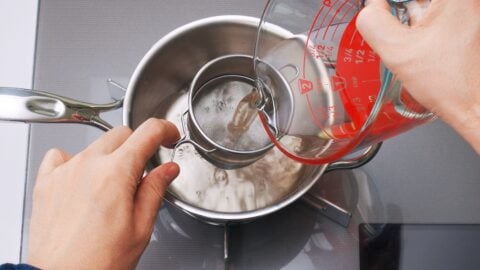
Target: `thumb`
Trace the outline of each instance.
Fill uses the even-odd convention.
[[[389,5],[386,0],[369,0],[364,8],[360,12],[357,18],[356,25],[358,30],[367,43],[371,46],[373,50],[379,54],[380,58],[386,62],[390,59],[395,56],[398,49],[402,50],[402,44],[409,32],[407,26],[401,24],[399,20],[391,13]]]
[[[143,179],[138,188],[135,199],[135,216],[136,222],[140,227],[139,229],[143,230],[151,227],[154,223],[167,187],[179,173],[179,166],[175,163],[172,162],[161,165],[153,170]]]

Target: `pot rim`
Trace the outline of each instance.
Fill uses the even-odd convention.
[[[280,201],[266,207],[244,212],[219,212],[211,210],[203,209],[181,200],[167,190],[164,197],[166,201],[179,208],[185,212],[196,217],[217,223],[240,222],[258,218],[275,212],[294,202],[306,193],[316,182],[324,172],[328,165],[328,163],[317,167],[316,172],[311,175],[313,180],[288,194]],[[259,18],[237,15],[223,15],[200,19],[186,24],[177,28],[166,35],[156,42],[149,50],[138,64],[132,76],[126,91],[123,114],[123,124],[131,128],[131,120],[129,117],[131,110],[133,100],[134,88],[137,84],[141,74],[153,56],[168,43],[183,33],[198,28],[214,24],[235,23],[251,26],[257,28],[260,22]]]
[[[148,63],[156,53],[172,40],[182,33],[187,32],[190,30],[212,24],[229,23],[235,23],[248,24],[257,27],[260,21],[258,18],[238,15],[222,15],[220,16],[208,17],[191,22],[177,28],[167,34],[157,41],[148,51],[143,57],[135,69],[127,88],[124,102],[123,119],[123,124],[131,128],[131,119],[129,119],[133,98],[134,88],[137,84],[141,74]]]

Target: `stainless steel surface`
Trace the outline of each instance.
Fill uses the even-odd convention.
[[[329,201],[318,194],[318,189],[312,189],[302,197],[303,201],[318,209],[322,214],[341,225],[348,228],[352,215],[349,209],[345,209]],[[379,143],[363,150],[358,153],[353,153],[354,157],[348,157],[344,160],[340,160],[329,165],[326,170],[325,173],[337,170],[345,170],[358,168],[365,165],[375,157],[383,144]]]
[[[242,98],[236,98],[239,93],[221,93],[226,91],[211,84],[217,84],[227,80],[243,87],[234,88],[235,92],[245,91],[244,96],[251,92],[254,87],[253,57],[249,55],[231,54],[214,59],[201,68],[193,79],[189,89],[188,107],[191,132],[193,139],[208,149],[216,149],[208,154],[202,154],[205,158],[217,166],[227,169],[242,168],[261,158],[266,152],[270,150],[273,146],[263,128],[260,119],[254,115],[254,119],[243,136],[248,135],[251,141],[259,142],[254,144],[250,142],[237,142],[241,137],[236,137],[237,141],[234,145],[227,145],[226,132],[216,132],[221,135],[213,135],[215,130],[225,130],[237,112],[237,107]],[[216,117],[206,112],[211,111],[218,111]],[[208,106],[199,107],[200,102]],[[243,145],[255,145],[242,148]],[[215,95],[219,96],[216,101],[214,99]],[[212,102],[219,103],[212,106]]]
[[[277,212],[246,224],[230,227],[229,265],[236,269],[358,269],[357,225],[362,222],[449,223],[480,223],[480,158],[460,137],[439,120],[386,141],[377,156],[368,164],[358,169],[327,172],[313,188],[318,195],[351,212],[352,218],[348,228],[343,228],[322,215],[315,209],[298,201]],[[190,21],[215,15],[234,14],[259,16],[265,2],[252,0],[240,1],[200,0],[194,2],[185,0],[169,1],[110,1],[94,2],[87,0],[68,1],[62,0],[41,1],[40,7],[35,70],[34,89],[48,89],[54,93],[91,102],[107,103],[112,100],[104,84],[108,77],[126,86],[140,59],[156,41],[172,30]],[[190,217],[165,203],[159,214],[152,239],[137,269],[224,269],[223,227],[207,225]],[[48,148],[59,147],[73,154],[79,151],[103,133],[95,128],[78,125],[48,125],[34,124],[31,128],[22,253],[23,262],[27,256],[28,226],[31,210],[31,193],[40,161]],[[104,114],[105,119],[116,125],[121,124],[121,111]],[[170,77],[177,78],[174,72]]]
[[[244,159],[236,158],[225,149],[221,154],[219,146],[199,135],[194,136],[196,129],[189,128],[190,137],[205,148],[216,147],[217,151],[201,154],[191,149],[174,149],[175,152],[182,150],[182,154],[172,154],[172,150],[162,148],[156,157],[152,159],[151,166],[156,166],[173,155],[182,169],[180,174],[169,190],[166,200],[191,214],[213,223],[236,222],[245,222],[280,210],[305,194],[322,174],[327,166],[304,166],[287,158],[276,149],[265,148],[260,150],[267,152],[261,159],[253,163],[257,159],[256,152],[246,153]],[[127,91],[125,103],[124,119],[129,127],[134,128],[148,118],[153,116],[170,120],[180,128],[185,125],[181,123],[185,111],[194,112],[192,105],[193,96],[197,94],[195,86],[190,87],[189,93],[184,89],[193,81],[208,82],[210,77],[204,79],[202,67],[212,67],[216,75],[221,72],[252,77],[254,72],[245,72],[244,66],[251,63],[249,56],[241,57],[245,61],[234,66],[229,70],[222,65],[235,58],[229,57],[234,54],[252,54],[258,19],[242,16],[219,16],[195,21],[179,28],[157,42],[146,55],[135,71]],[[240,169],[221,171],[222,180],[216,179],[220,171],[203,159],[225,164],[242,165]],[[266,45],[284,37],[271,31],[271,35],[263,35]],[[210,44],[211,40],[222,36],[221,46]],[[219,61],[212,62],[201,53],[205,50],[209,50],[209,56]],[[238,46],[240,40],[252,40],[251,44],[245,43]],[[176,78],[169,75],[170,69],[175,70]],[[195,47],[182,48],[185,44],[195,44]],[[347,164],[356,165],[355,162],[343,162],[345,168]],[[201,179],[192,180],[201,173]],[[162,65],[175,62],[175,65]],[[184,65],[188,60],[191,65]],[[192,68],[197,65],[198,71]],[[188,103],[185,98],[188,94]],[[198,123],[193,124],[198,127]]]
[[[118,100],[122,100],[126,97],[125,96],[127,89],[126,87],[115,81],[110,78],[108,80],[107,78],[107,83],[109,92],[112,99],[118,101]]]
[[[347,210],[342,208],[323,198],[313,196],[307,193],[301,198],[306,202],[312,206],[317,208],[324,215],[340,225],[347,228],[349,225],[352,214]]]
[[[182,129],[181,130],[183,134],[183,135],[180,140],[176,142],[174,148],[172,152],[172,156],[171,160],[173,161],[175,158],[175,154],[181,145],[186,144],[190,144],[194,146],[199,152],[204,152],[202,153],[208,154],[215,151],[217,149],[213,148],[206,148],[200,144],[195,141],[197,140],[192,139],[190,132],[190,128],[188,127],[189,113],[190,112],[186,111],[181,115],[181,125]]]
[[[218,16],[195,21],[176,29],[158,41],[145,55],[136,69],[127,90],[125,101],[124,119],[127,125],[134,128],[150,117],[157,117],[169,120],[181,128],[183,115],[186,110],[192,111],[191,102],[186,102],[187,95],[191,101],[193,91],[187,91],[191,82],[202,67],[213,59],[234,54],[252,55],[253,51],[258,19],[244,16]],[[206,162],[198,152],[193,149],[183,148],[175,148],[176,153],[182,150],[182,154],[177,153],[173,156],[182,169],[180,174],[165,197],[169,202],[190,214],[213,223],[235,222],[243,222],[263,216],[279,210],[290,204],[304,194],[322,174],[327,166],[303,166],[285,157],[277,149],[271,149],[261,160],[237,170],[221,171],[222,183],[217,178],[219,171],[216,167]],[[156,166],[164,160],[171,160],[172,150],[162,149],[151,161],[150,166]],[[270,36],[266,35],[265,43],[271,43],[284,37],[273,31]],[[241,72],[240,68],[234,68],[234,72]],[[199,179],[192,178],[201,175]]]
[[[224,252],[224,261],[226,261],[227,262],[229,258],[229,245],[230,231],[229,224],[227,223],[225,224],[224,225],[224,244],[223,248]]]
[[[373,159],[377,154],[381,148],[382,142],[377,144],[373,145],[359,151],[361,153],[353,153],[347,156],[342,159],[330,164],[327,168],[327,172],[336,170],[349,169],[353,169],[358,168],[365,165]]]
[[[16,88],[0,87],[0,103],[4,104],[0,109],[0,120],[13,121],[17,121],[29,123],[80,123],[95,126],[103,130],[107,130],[113,127],[100,117],[100,113],[122,108],[123,100],[119,100],[106,104],[92,104],[45,92]]]

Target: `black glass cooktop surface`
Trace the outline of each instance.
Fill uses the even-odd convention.
[[[315,209],[300,201],[267,217],[247,223],[230,226],[229,263],[224,262],[224,228],[203,223],[166,204],[161,208],[151,242],[139,264],[138,269],[251,269],[359,269],[360,265],[358,227],[360,223],[480,223],[480,158],[449,127],[437,121],[385,142],[378,155],[368,164],[358,169],[332,172],[324,175],[316,188],[321,195],[353,213],[349,226],[345,228],[323,216]],[[158,40],[169,32],[186,23],[209,16],[232,14],[259,17],[265,1],[178,0],[132,1],[49,0],[40,2],[35,64],[34,88],[94,103],[106,103],[111,101],[106,82],[109,77],[126,86],[135,68],[149,48]],[[93,127],[67,124],[47,125],[33,124],[30,136],[22,252],[22,261],[27,256],[28,227],[31,211],[31,193],[40,161],[48,148],[57,147],[72,153],[79,152],[102,133]],[[122,111],[105,114],[106,119],[114,124],[122,124]]]

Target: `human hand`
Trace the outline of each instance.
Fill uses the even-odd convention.
[[[164,120],[150,119],[133,131],[126,127],[118,127],[106,133],[82,152],[72,157],[60,150],[50,150],[46,155],[40,167],[33,194],[33,205],[29,238],[28,263],[43,269],[130,269],[134,268],[149,241],[160,204],[167,186],[179,174],[179,167],[174,163],[163,164],[151,171],[142,179],[145,165],[147,161],[161,145],[172,145],[179,137],[179,132],[173,124]]]
[[[419,102],[455,129],[480,155],[480,21],[477,16],[480,12],[480,1],[474,0],[453,1],[449,0],[432,0],[422,17],[417,18],[410,27],[403,25],[391,14],[389,6],[386,0],[370,0],[357,18],[357,28],[368,43],[379,55],[384,63],[399,79],[412,96]],[[427,4],[427,0],[417,0],[409,4],[413,8],[419,3]]]

